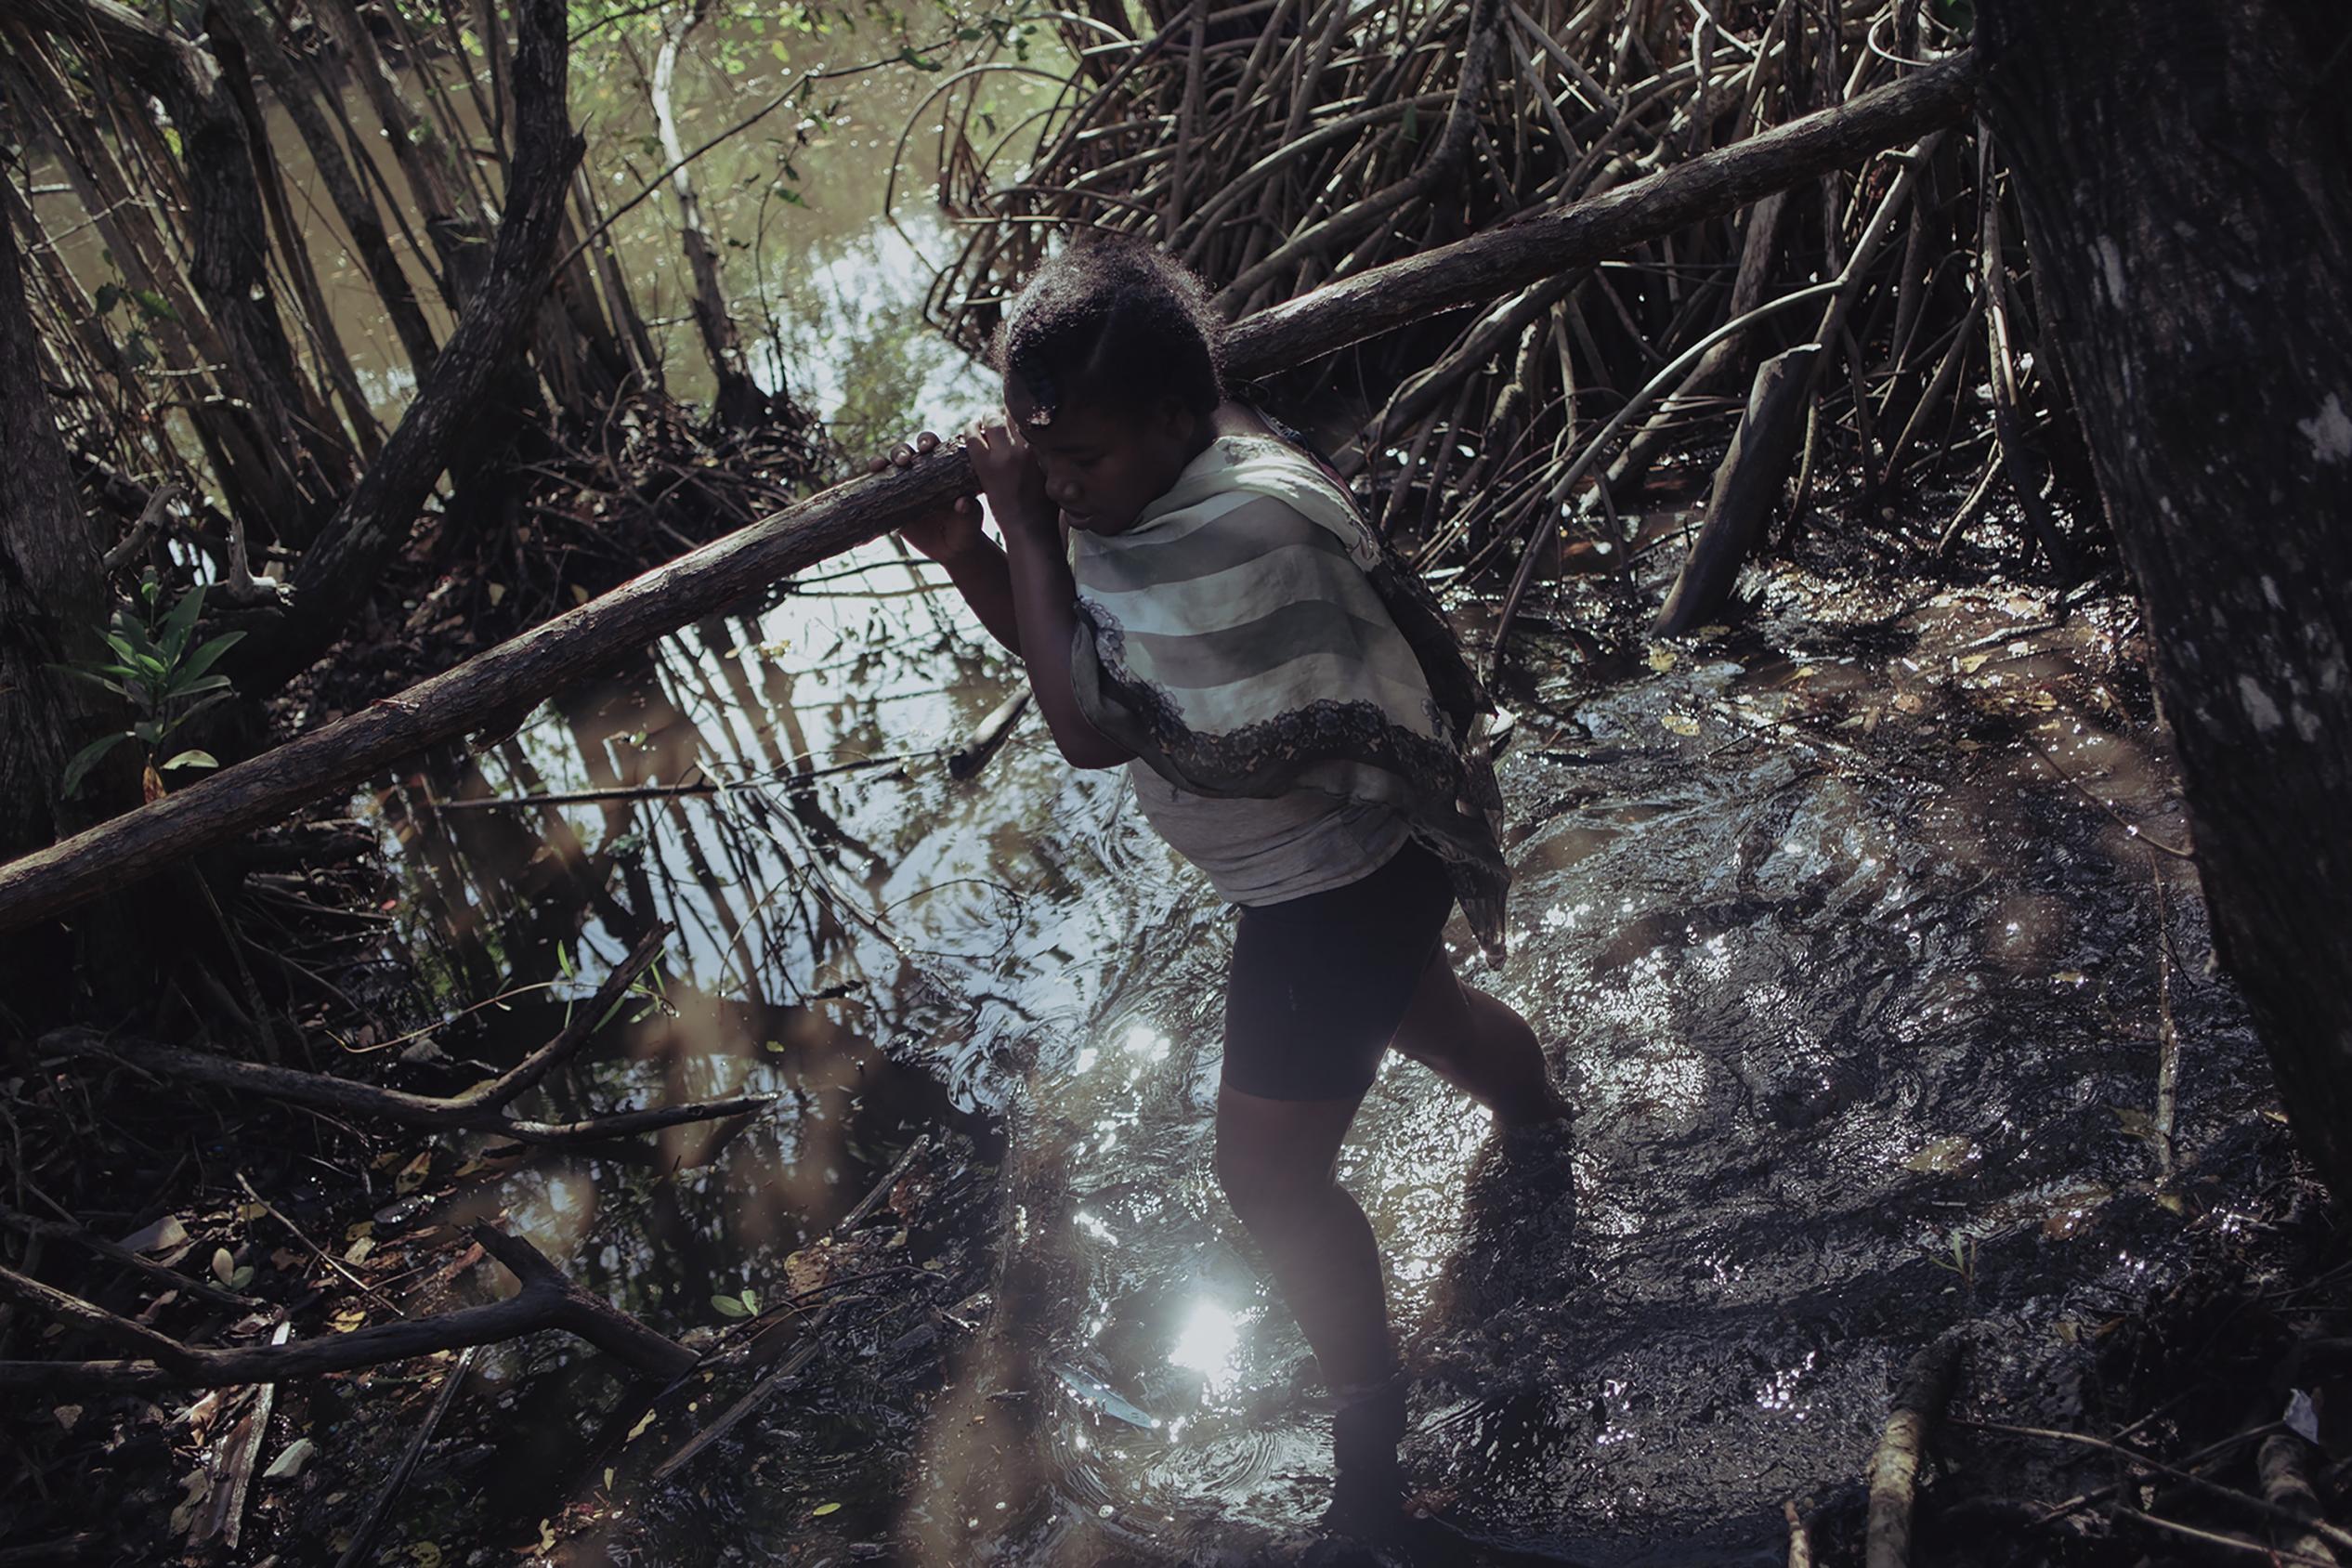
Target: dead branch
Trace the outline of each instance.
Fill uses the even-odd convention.
[[[1910,1561],[1912,1512],[1918,1472],[1927,1452],[1929,1441],[1949,1400],[1965,1345],[1964,1332],[1955,1328],[1945,1333],[1912,1359],[1906,1369],[1869,1470],[1869,1509],[1866,1535],[1866,1568],[1904,1568]]]
[[[529,1242],[483,1224],[468,1231],[473,1239],[520,1283],[517,1294],[497,1301],[288,1344],[225,1349],[189,1346],[0,1266],[0,1297],[37,1308],[124,1346],[146,1351],[147,1360],[64,1362],[0,1361],[0,1390],[50,1392],[69,1391],[126,1392],[170,1386],[221,1387],[312,1378],[477,1345],[502,1342],[549,1327],[568,1331],[646,1376],[667,1380],[694,1365],[694,1353],[573,1284]]]
[[[477,1347],[465,1347],[447,1374],[424,1421],[418,1427],[399,1461],[379,1490],[371,1509],[337,1562],[336,1568],[352,1568],[364,1560],[389,1511],[413,1472],[418,1462],[454,1400],[475,1361]]]
[[[435,1129],[485,1132],[539,1145],[565,1145],[614,1140],[680,1124],[754,1114],[774,1102],[771,1096],[750,1095],[611,1113],[571,1122],[555,1123],[512,1117],[505,1107],[578,1053],[623,1001],[635,980],[659,956],[671,929],[664,923],[648,932],[608,975],[555,1037],[503,1075],[453,1096],[429,1096],[324,1075],[98,1034],[77,1026],[52,1031],[39,1040],[42,1051],[69,1057],[117,1061],[156,1076],[338,1112]]]
[[[2267,1438],[2257,1451],[2257,1469],[2265,1501],[2274,1512],[2273,1537],[2282,1553],[2334,1564],[2338,1560],[2330,1543],[2352,1544],[2352,1538],[2327,1522],[2318,1496],[2305,1471],[2309,1444],[2293,1433],[2279,1433]]]
[[[235,1311],[250,1311],[264,1305],[260,1301],[193,1275],[186,1274],[89,1231],[86,1227],[59,1221],[46,1221],[0,1206],[0,1223],[25,1235],[65,1241],[139,1274],[163,1288],[183,1291]]]

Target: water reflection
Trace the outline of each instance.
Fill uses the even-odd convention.
[[[1384,1244],[1396,1313],[1418,1377],[1408,1458],[1475,1521],[1599,1561],[1772,1539],[1782,1500],[1841,1483],[1882,1411],[1886,1369],[1932,1324],[2143,1268],[2168,1245],[2139,1205],[2159,1167],[2116,1107],[2145,1107],[2155,1087],[2146,856],[2105,813],[2020,762],[1999,725],[2045,721],[2006,682],[1953,674],[1917,714],[1886,704],[1867,750],[1847,741],[1870,711],[1986,632],[1983,602],[1914,613],[1907,635],[1840,651],[1821,629],[1847,612],[1827,589],[1782,625],[1621,678],[1550,677],[1516,695],[1534,737],[1506,770],[1522,841],[1515,960],[1486,983],[1530,1018],[1583,1112],[1564,1169],[1508,1171],[1483,1113],[1410,1063],[1386,1064],[1340,1160]],[[707,1324],[712,1292],[771,1285],[920,1127],[985,1115],[1003,1135],[997,1270],[921,1424],[857,1445],[815,1388],[736,1439],[750,1464],[830,1432],[832,1487],[871,1499],[860,1538],[914,1562],[1163,1561],[1307,1525],[1321,1509],[1326,1422],[1310,1356],[1209,1174],[1229,914],[1139,825],[1114,774],[1072,774],[1026,729],[973,788],[951,785],[935,757],[997,702],[1011,674],[949,603],[905,597],[803,599],[697,626],[498,746],[385,791],[414,895],[401,914],[449,1003],[541,982],[510,1027],[529,1041],[653,920],[677,923],[665,999],[562,1093],[575,1109],[751,1088],[788,1099],[750,1128],[680,1132],[647,1157],[532,1158],[485,1191],[601,1291],[662,1323]],[[2188,1168],[2254,1092],[2259,1059],[2228,996],[2200,975],[2196,928],[2176,930],[2176,1017],[2203,1049],[2183,1070],[2179,1143]],[[735,1550],[783,1554],[825,1498],[765,1470],[759,1488],[703,1483]],[[2102,643],[2086,634],[2046,657],[2084,674],[2035,686],[2096,711]],[[878,546],[834,568],[895,589],[910,568]],[[644,1542],[647,1561],[700,1561],[685,1531]],[[502,1039],[443,1030],[452,1054],[496,1056]],[[1695,712],[1722,732],[1691,736],[1664,721]]]

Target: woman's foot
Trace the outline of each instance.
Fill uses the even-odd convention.
[[[1402,1517],[1406,1494],[1397,1450],[1407,1424],[1405,1378],[1400,1373],[1373,1387],[1333,1391],[1339,1403],[1332,1418],[1334,1473],[1333,1500],[1326,1517],[1326,1526],[1356,1535],[1386,1529]]]

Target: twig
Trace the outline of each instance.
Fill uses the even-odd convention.
[[[191,1347],[0,1266],[0,1295],[40,1309],[149,1354],[146,1360],[67,1362],[0,1361],[0,1390],[128,1392],[168,1386],[222,1387],[313,1378],[472,1345],[501,1342],[545,1328],[563,1328],[642,1373],[666,1379],[695,1365],[694,1353],[575,1285],[529,1242],[485,1225],[469,1231],[477,1244],[521,1282],[521,1290],[508,1299],[420,1318],[410,1318],[291,1344],[231,1349]]]
[[[434,800],[431,807],[438,811],[492,808],[527,808],[635,800],[656,800],[725,793],[729,790],[769,781],[799,783],[833,775],[926,760],[939,753],[934,750],[908,751],[850,761],[804,772],[768,773],[743,779],[706,779],[678,784],[627,786],[521,795]]]
[[[665,922],[646,934],[585,1003],[576,1006],[557,1036],[506,1073],[455,1096],[427,1096],[319,1074],[252,1063],[143,1041],[110,1040],[84,1027],[60,1029],[41,1038],[40,1049],[67,1056],[110,1059],[158,1076],[263,1096],[316,1108],[379,1117],[418,1126],[493,1133],[529,1143],[557,1145],[607,1141],[686,1123],[757,1113],[778,1097],[752,1095],[618,1112],[570,1122],[549,1122],[512,1117],[505,1107],[579,1052],[624,1000],[636,977],[658,957],[671,929]]]
[[[653,1470],[651,1478],[656,1484],[665,1482],[757,1408],[812,1359],[822,1343],[819,1334],[837,1308],[830,1302],[808,1319],[803,1341],[787,1359],[764,1375],[709,1426],[693,1435]],[[918,1136],[886,1173],[830,1232],[834,1238],[847,1235],[890,1195],[907,1169],[932,1145],[929,1132]]]
[[[2157,953],[2159,972],[2159,1061],[2152,1130],[2155,1134],[2162,1179],[2169,1181],[2175,1169],[2180,1052],[2179,1037],[2172,1004],[2173,953],[2168,892],[2161,868],[2163,863],[2151,854],[2149,861],[2160,928]]]
[[[336,1564],[336,1568],[354,1568],[364,1558],[391,1508],[412,1476],[422,1455],[454,1400],[475,1361],[477,1346],[465,1346],[443,1381],[434,1402],[394,1470],[385,1480],[367,1515]]]
[[[2286,1564],[2297,1568],[2340,1568],[2332,1556],[2323,1559],[2275,1548],[2239,1537],[2200,1529],[2125,1507],[2116,1509],[2116,1517],[2239,1552],[2265,1557],[2273,1564]]]
[[[105,1238],[77,1223],[41,1220],[0,1206],[0,1223],[28,1235],[41,1235],[68,1242],[137,1272],[166,1288],[180,1290],[241,1312],[255,1310],[266,1303],[171,1267]]]
[[[2347,1548],[2352,1548],[2352,1532],[2346,1532],[2314,1515],[2306,1515],[2276,1496],[2257,1496],[2215,1482],[2186,1468],[2123,1447],[2120,1444],[2089,1434],[1994,1422],[1955,1418],[1954,1424],[1975,1430],[2070,1443],[2112,1454],[2129,1463],[2165,1475],[2271,1518],[2313,1530]],[[2291,1435],[2273,1433],[2265,1439],[2261,1454],[2278,1464],[2284,1462],[2272,1450],[2273,1444],[2300,1442]],[[2191,1458],[2210,1454],[2226,1445],[2250,1440],[2265,1428],[2254,1432],[2238,1434],[2223,1444],[2213,1445]],[[2288,1471],[2281,1483],[2282,1493],[2292,1494],[2294,1482],[2300,1478]],[[2271,1472],[2264,1470],[2266,1494],[2270,1490]],[[2045,1522],[2058,1515],[2045,1515]]]
[[[2097,806],[2135,839],[2162,853],[2182,860],[2194,862],[2197,857],[2193,851],[2177,848],[2155,839],[2136,824],[2131,822],[2064,769],[2051,753],[2029,734],[2024,738],[2058,777],[2077,791],[2086,801]]]
[[[263,1383],[255,1389],[253,1400],[242,1417],[223,1438],[204,1525],[196,1534],[199,1538],[217,1537],[226,1548],[233,1549],[239,1543],[247,1495],[274,1407],[276,1390],[274,1384]],[[291,1336],[292,1325],[281,1318],[272,1334],[272,1346],[282,1346]]]

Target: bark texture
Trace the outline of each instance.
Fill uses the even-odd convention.
[[[13,856],[41,847],[58,836],[59,780],[69,756],[91,737],[85,690],[58,675],[52,663],[94,650],[106,616],[101,542],[80,505],[68,458],[37,370],[39,356],[12,226],[0,220],[0,734],[8,738],[0,750],[0,856]]]
[[[2299,1142],[2341,1200],[2352,1194],[2352,850],[2342,822],[2352,787],[2352,126],[2341,85],[2322,72],[2343,59],[2352,17],[2310,0],[2224,5],[2181,0],[1987,0],[1980,7],[1984,111],[2013,169],[2038,283],[2085,428],[2109,519],[2144,595],[2160,688],[2176,740],[2218,948],[2249,1000]]]

